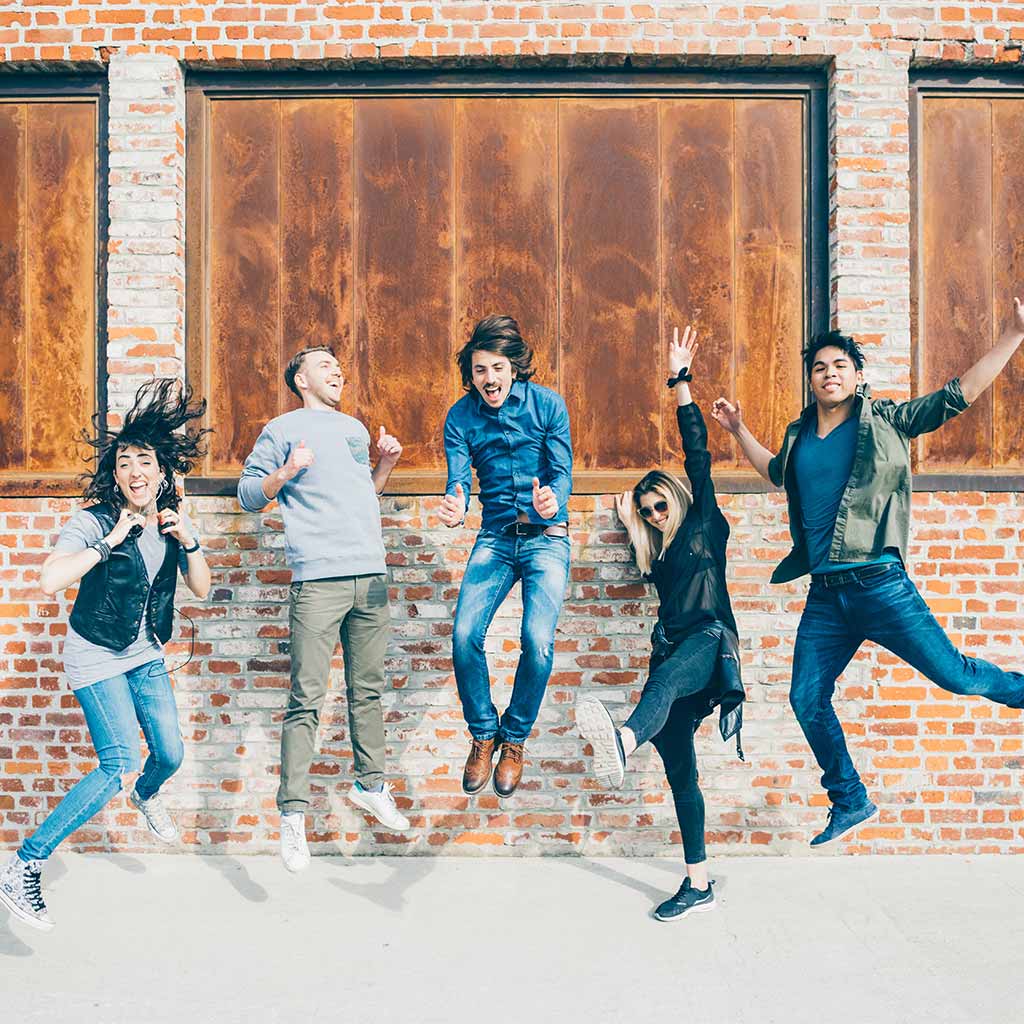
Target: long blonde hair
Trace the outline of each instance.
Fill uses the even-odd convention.
[[[633,489],[633,504],[637,513],[635,523],[632,527],[627,527],[639,569],[645,576],[650,573],[654,562],[663,557],[673,540],[690,507],[692,500],[690,489],[682,480],[672,474],[657,469],[646,474]],[[645,494],[654,492],[668,503],[667,528],[662,532],[639,516],[640,499]]]

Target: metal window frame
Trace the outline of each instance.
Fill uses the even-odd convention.
[[[106,69],[90,69],[70,73],[55,73],[19,70],[0,73],[0,101],[74,99],[94,101],[97,109],[97,130],[95,164],[96,251],[94,270],[95,332],[95,412],[99,417],[99,429],[105,429],[107,422],[107,351],[108,345],[107,302],[107,264],[109,229],[108,188],[109,170],[109,93]],[[66,474],[45,478],[7,472],[0,476],[0,498],[74,496],[80,495],[79,475]]]
[[[909,86],[909,171],[911,187],[910,228],[912,265],[910,279],[911,358],[912,375],[919,374],[918,340],[921,276],[919,236],[921,220],[918,181],[922,101],[930,96],[1005,95],[1017,93],[1024,99],[1024,67],[1016,65],[1012,68],[983,70],[975,68],[911,68]],[[994,469],[990,471],[972,469],[965,473],[939,472],[914,473],[914,489],[922,492],[959,491],[1024,492],[1024,470]]]
[[[715,71],[709,68],[641,71],[629,67],[592,69],[497,70],[492,67],[461,71],[423,70],[371,71],[308,70],[186,70],[186,166],[186,366],[198,366],[202,378],[207,357],[205,331],[195,331],[195,318],[204,316],[204,294],[208,281],[205,248],[208,219],[205,212],[208,107],[211,100],[331,96],[575,96],[682,97],[705,96],[744,97],[786,94],[801,97],[807,106],[804,158],[807,178],[806,197],[804,336],[827,330],[830,322],[828,227],[828,68],[825,64],[810,70],[777,69]],[[440,493],[444,484],[444,472],[398,469],[391,477],[386,494],[424,495]],[[574,472],[574,494],[607,494],[633,485],[637,473],[607,470]],[[716,473],[716,485],[723,493],[759,493],[775,489],[751,470]],[[204,495],[234,495],[238,477],[190,477],[188,481],[189,492]],[[189,178],[200,178],[198,188],[188,188]]]

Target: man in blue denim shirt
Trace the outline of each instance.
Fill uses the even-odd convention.
[[[911,471],[909,439],[934,430],[969,407],[993,381],[1024,340],[1024,306],[1014,298],[1012,318],[996,344],[969,369],[937,391],[900,404],[884,399],[872,400],[862,372],[864,356],[854,340],[835,331],[815,339],[803,354],[813,401],[788,428],[778,456],[759,443],[742,421],[739,408],[721,397],[714,404],[711,415],[736,438],[742,451],[761,476],[787,491],[794,548],[773,574],[772,582],[786,582],[810,572],[811,583],[796,639],[790,702],[822,772],[822,781],[832,802],[826,827],[810,843],[815,847],[838,839],[878,814],[851,759],[832,701],[837,679],[866,638],[889,650],[943,688],[954,693],[980,695],[1007,707],[1024,708],[1024,674],[958,653],[904,570],[911,509]]]
[[[539,711],[553,663],[554,634],[567,583],[570,553],[567,504],[571,489],[572,453],[568,414],[563,398],[551,390],[531,382],[533,357],[513,318],[491,315],[479,322],[457,359],[467,394],[450,408],[443,431],[449,475],[439,517],[450,528],[463,523],[471,485],[471,468],[476,468],[483,511],[482,526],[465,572],[455,615],[453,657],[457,685],[472,743],[462,780],[465,793],[481,791],[490,778],[494,751],[500,743],[501,752],[492,783],[499,797],[511,796],[521,779],[524,745]],[[510,704],[501,718],[492,702],[484,639],[495,613],[517,580],[522,582],[523,615],[520,657]]]

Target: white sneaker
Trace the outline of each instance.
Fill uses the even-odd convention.
[[[396,831],[409,830],[410,822],[397,808],[392,792],[390,783],[385,783],[380,792],[365,790],[356,782],[348,792],[348,798],[352,803],[371,814],[384,826]]]
[[[310,863],[310,855],[307,844],[305,832],[305,816],[304,812],[281,813],[280,836],[280,852],[286,868],[291,872],[295,873],[306,869]]]
[[[22,861],[15,853],[0,872],[0,903],[20,920],[42,931],[51,931],[55,922],[49,917],[46,906],[41,894],[41,873],[42,861]]]
[[[179,838],[178,830],[159,794],[154,794],[150,799],[143,799],[134,787],[129,797],[130,804],[140,811],[146,821],[149,831],[163,843],[173,843]]]
[[[616,789],[621,787],[624,781],[625,759],[618,730],[603,703],[593,696],[582,696],[577,700],[575,714],[577,726],[583,738],[589,741],[593,750],[592,769],[597,779],[605,788]]]

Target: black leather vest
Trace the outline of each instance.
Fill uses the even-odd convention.
[[[138,637],[144,617],[151,633],[162,643],[166,643],[172,634],[179,544],[173,537],[165,537],[165,556],[151,587],[143,557],[136,538],[130,535],[112,551],[110,558],[94,567],[82,578],[70,618],[71,627],[88,641],[114,651],[124,650]],[[85,509],[99,521],[104,537],[113,528],[120,513],[107,504],[99,504]]]

